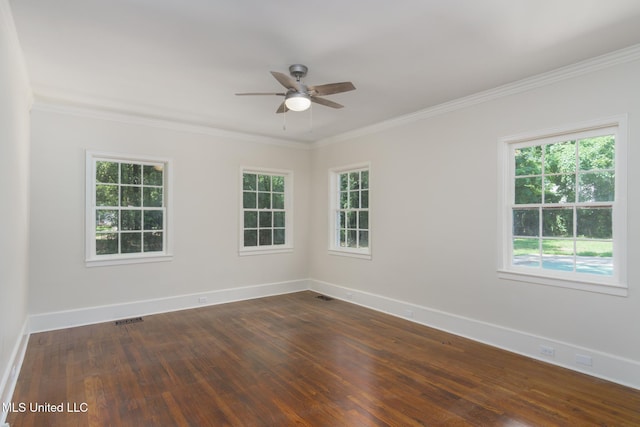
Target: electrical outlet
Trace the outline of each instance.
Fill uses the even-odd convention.
[[[554,357],[555,355],[555,349],[552,347],[547,346],[543,345],[540,345],[539,350],[540,348],[540,354],[551,357]]]
[[[206,296],[202,296],[198,298],[198,302],[199,304],[203,304],[207,303],[208,299]]]
[[[413,314],[413,310],[407,309],[406,308],[403,312],[404,316],[408,318],[412,318],[414,313]]]
[[[577,364],[585,366],[592,366],[593,364],[592,357],[587,355],[580,354],[576,354],[575,356],[575,360]]]
[[[346,294],[347,298],[347,299],[352,300],[353,300],[353,295],[354,297],[353,293],[349,292]]]

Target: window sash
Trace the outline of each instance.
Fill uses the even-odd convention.
[[[87,191],[86,236],[86,260],[87,266],[142,262],[163,261],[171,259],[169,213],[169,200],[170,194],[168,187],[170,180],[171,167],[168,159],[151,158],[144,156],[130,156],[118,154],[93,152],[87,151],[86,166]],[[117,165],[117,174],[98,176],[98,166],[101,163]],[[132,179],[126,179],[124,167],[136,170]],[[109,190],[113,193],[106,196],[98,190]],[[105,217],[104,228],[100,231],[99,224]],[[99,242],[107,237],[112,242]],[[123,198],[131,198],[128,204]]]
[[[334,254],[352,256],[370,259],[371,255],[371,225],[369,197],[370,193],[370,164],[365,164],[330,169],[330,219],[329,252]],[[353,187],[351,181],[357,176],[358,181],[357,188]]]
[[[293,248],[292,225],[292,188],[293,184],[291,171],[242,167],[240,171],[240,211],[239,255],[248,255],[285,252],[290,252]]]
[[[626,190],[626,117],[585,126],[577,132],[571,129],[559,130],[540,137],[533,135],[523,137],[506,138],[500,141],[504,154],[501,161],[504,173],[502,179],[504,191],[503,196],[501,265],[499,269],[500,277],[511,279],[620,295],[626,294],[626,214],[625,194]],[[615,139],[613,167],[598,168],[585,171],[576,166],[571,174],[575,174],[575,196],[573,200],[545,200],[545,186],[540,187],[542,199],[532,203],[516,203],[516,179],[531,177],[556,177],[558,173],[548,173],[544,170],[520,174],[516,173],[515,150],[524,148],[540,146],[551,145],[569,141],[579,141],[605,135],[613,135]],[[614,193],[613,200],[599,201],[581,201],[579,195],[579,174],[597,172],[613,173]],[[610,238],[600,238],[594,235],[584,239],[576,228],[580,209],[610,209],[612,231]],[[597,274],[607,271],[603,268],[590,271],[583,267],[581,255],[589,252],[583,249],[585,242],[600,244],[602,249],[608,246],[612,249],[612,271],[608,274]],[[552,234],[546,229],[543,214],[547,211],[552,219],[554,209],[565,209],[571,212],[571,234],[559,236]],[[535,267],[518,265],[514,265],[514,239],[530,239],[529,243],[535,241],[539,244],[535,252],[539,262]],[[535,235],[520,235],[514,226],[515,211],[528,209],[538,211],[537,228]],[[560,252],[572,245],[570,271],[562,271],[551,268],[543,268],[544,262],[553,258],[547,255],[559,253],[546,248],[552,244],[557,244]],[[580,145],[578,144],[576,162],[578,162]]]

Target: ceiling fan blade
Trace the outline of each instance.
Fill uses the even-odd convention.
[[[271,73],[276,80],[284,87],[288,89],[294,89],[297,91],[303,91],[302,85],[292,77],[282,73],[274,71],[271,71]]]
[[[281,96],[285,96],[285,93],[270,93],[272,92],[266,93],[262,93],[236,93],[235,95],[239,96],[243,96],[250,95],[250,96],[257,95],[272,95]]]
[[[344,106],[335,102],[329,100],[327,99],[313,96],[309,99],[311,99],[311,101],[328,107],[335,108],[343,108]]]
[[[282,102],[277,111],[276,112],[277,114],[282,113],[284,113],[290,110],[286,107],[285,102]]]
[[[314,95],[320,95],[322,96],[334,94],[355,90],[355,86],[350,82],[341,82],[339,83],[334,83],[308,87],[310,93]]]

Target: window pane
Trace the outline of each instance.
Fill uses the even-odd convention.
[[[361,188],[364,189],[368,189],[369,187],[369,171],[367,170],[361,172]]]
[[[363,190],[361,193],[361,205],[360,207],[364,209],[368,209],[369,207],[369,191],[367,190]]]
[[[118,231],[119,226],[119,219],[117,210],[96,210],[96,232]]]
[[[353,248],[357,248],[357,230],[347,230],[347,246]]]
[[[115,207],[119,206],[118,195],[118,185],[107,185],[98,184],[96,187],[96,206],[110,206]]]
[[[271,197],[270,193],[258,193],[258,208],[261,209],[270,209],[271,207]]]
[[[273,239],[273,244],[276,245],[280,245],[285,244],[285,229],[279,228],[278,229],[274,229]]]
[[[144,230],[159,230],[163,229],[163,211],[159,210],[144,210]]]
[[[285,186],[284,181],[284,176],[272,176],[272,191],[275,192],[279,192],[283,193],[284,191]]]
[[[96,234],[96,255],[109,255],[118,253],[118,233],[109,233],[107,234]]]
[[[244,246],[247,247],[257,246],[257,230],[245,230],[244,233]]]
[[[602,275],[613,275],[613,243],[601,241],[584,241],[578,240],[576,244],[577,257],[576,262],[576,271],[583,273],[597,274]]]
[[[358,191],[351,191],[350,193],[349,191],[349,196],[350,202],[349,200],[349,205],[351,209],[356,209],[360,208],[360,204],[359,200],[360,192]]]
[[[258,175],[258,190],[260,191],[264,191],[268,192],[271,191],[271,176],[267,175]]]
[[[140,210],[121,210],[121,216],[122,230],[141,230],[141,219],[142,215]]]
[[[532,146],[534,147],[521,148],[515,150],[515,171],[517,176],[528,175],[537,175],[542,173],[542,146]]]
[[[545,208],[542,210],[543,218],[542,224],[543,228],[543,236],[552,237],[573,237],[573,208]]]
[[[574,141],[561,142],[563,143],[550,144],[545,146],[544,173],[547,174],[560,174],[575,173],[576,159],[576,145]]]
[[[339,217],[338,228],[346,228],[346,212],[342,211],[340,212],[339,213]]]
[[[612,239],[612,207],[603,207],[601,208],[577,208],[577,237],[585,238],[606,239]]]
[[[142,233],[121,233],[121,253],[137,253],[141,252],[141,247],[142,247],[141,243]]]
[[[348,189],[348,174],[344,173],[339,175],[340,185],[340,191],[344,191]]]
[[[245,211],[244,214],[244,228],[257,228],[257,212],[255,211]]]
[[[243,176],[243,190],[249,190],[253,191],[257,190],[257,175],[255,174],[244,173]]]
[[[163,232],[145,232],[143,236],[144,244],[144,252],[159,252],[163,251]]]
[[[346,230],[342,229],[341,228],[339,235],[340,233],[340,245],[341,247],[345,247],[347,246],[346,239]]]
[[[615,147],[615,135],[608,135],[580,140],[578,144],[580,170],[583,171],[601,169],[614,169]]]
[[[534,208],[535,209],[513,209],[513,236],[539,236],[539,210]]]
[[[367,231],[359,231],[359,247],[366,248],[368,247],[368,242],[369,232]]]
[[[513,254],[512,265],[535,267],[540,267],[540,257],[539,240],[537,239],[517,238],[513,240]]]
[[[272,227],[272,212],[259,212],[259,227],[263,228],[264,227]]]
[[[543,253],[542,268],[561,271],[573,271],[574,267],[574,244],[573,240],[566,240],[545,239],[542,242]]]
[[[117,162],[97,161],[96,164],[96,182],[101,183],[112,183],[117,184],[119,181],[118,164]]]
[[[349,211],[351,212],[347,212],[347,228],[357,228],[357,212]]]
[[[257,194],[254,192],[249,192],[245,191],[243,194],[243,208],[248,209],[255,209],[257,206],[256,199],[257,201]]]
[[[545,188],[544,203],[575,203],[575,174],[566,174],[564,175],[557,175],[545,176],[544,180]]]
[[[340,208],[343,209],[348,209],[349,207],[349,197],[348,199],[349,193],[345,191],[340,193]]]
[[[141,187],[123,186],[121,189],[121,206],[128,207],[137,207],[141,206]]]
[[[523,204],[542,203],[542,177],[529,177],[527,178],[515,178],[515,204]]]
[[[127,184],[140,185],[142,182],[142,176],[141,178],[142,169],[141,165],[135,164],[121,163],[121,184]]]
[[[368,229],[368,211],[360,211],[359,214],[359,229],[364,230]]]
[[[265,246],[272,245],[272,230],[270,229],[263,230],[259,230],[259,245],[261,246]]]
[[[161,187],[143,187],[143,195],[144,193],[143,202],[145,207],[162,207],[163,191]]]
[[[579,202],[591,202],[614,201],[615,193],[615,176],[613,172],[597,172],[593,173],[583,173],[579,174]]]
[[[284,209],[284,194],[278,193],[273,193],[272,196],[272,209]]]
[[[273,215],[273,226],[276,227],[285,227],[285,212],[274,212]]]
[[[143,168],[143,184],[146,185],[163,186],[163,165],[145,165]]]
[[[352,172],[350,173],[349,174],[349,189],[354,190],[360,189],[360,185],[359,172]]]

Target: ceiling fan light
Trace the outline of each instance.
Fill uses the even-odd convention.
[[[310,97],[306,94],[298,92],[292,92],[286,96],[285,103],[286,107],[290,110],[295,111],[305,111],[310,107],[311,103]]]

